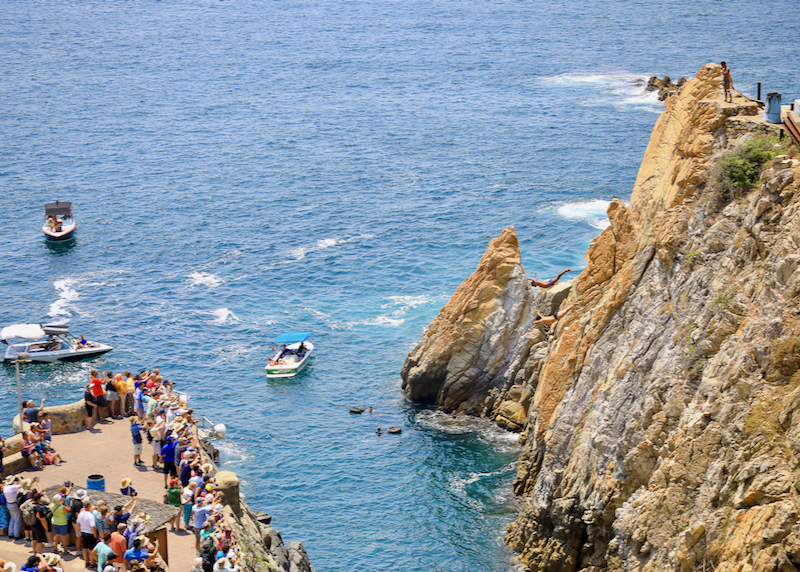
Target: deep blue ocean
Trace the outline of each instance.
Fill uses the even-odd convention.
[[[22,322],[67,322],[75,332],[114,345],[114,352],[93,363],[23,367],[23,395],[56,404],[79,400],[90,368],[121,370],[157,367],[189,394],[198,412],[229,427],[219,444],[224,466],[239,473],[250,506],[270,513],[286,541],[301,540],[318,571],[456,572],[513,570],[516,560],[501,540],[518,507],[509,487],[515,474],[516,438],[481,422],[451,419],[403,400],[398,373],[406,355],[461,281],[474,270],[489,240],[510,224],[517,228],[527,271],[547,278],[568,267],[579,271],[588,242],[606,225],[604,211],[611,197],[627,199],[661,104],[636,83],[652,75],[691,76],[706,62],[728,60],[736,88],[754,97],[756,80],[790,100],[800,96],[795,63],[797,23],[790,23],[795,1],[552,2],[511,0],[342,1],[98,1],[4,0],[0,2],[0,222],[2,229],[0,326]],[[268,381],[263,374],[272,338],[284,330],[311,330],[318,350],[308,370],[292,380]],[[50,248],[42,238],[43,204],[54,200],[73,201],[79,236],[72,247]],[[0,431],[8,435],[17,401],[13,368],[0,366]],[[377,426],[402,425],[403,435],[374,435]],[[349,415],[353,405],[374,406],[376,414]]]

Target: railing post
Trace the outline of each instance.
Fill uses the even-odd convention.
[[[761,91],[762,83],[763,82],[759,81],[757,83],[757,100],[760,101],[761,101]]]

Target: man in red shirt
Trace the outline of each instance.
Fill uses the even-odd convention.
[[[104,394],[103,379],[105,379],[105,370],[102,375],[102,378],[98,377],[98,371],[93,369],[91,375],[90,385],[92,394],[98,407],[98,422],[102,421],[105,417],[105,411],[108,404]]]

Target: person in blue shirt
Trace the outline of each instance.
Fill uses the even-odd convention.
[[[133,547],[124,553],[124,557],[126,569],[130,569],[130,564],[133,560],[141,563],[145,561],[149,558],[150,554],[146,548],[147,547],[142,547],[143,541],[138,537],[133,540]],[[156,543],[154,554],[158,548],[158,543]]]
[[[143,399],[144,393],[143,384],[140,385],[140,382],[136,382],[136,388],[134,392],[134,397],[136,414],[140,421],[144,416],[144,408]]]
[[[142,428],[137,417],[131,417],[131,430],[134,447],[134,466],[142,466],[145,464],[141,461],[142,443],[142,436],[141,434]]]
[[[174,460],[175,449],[177,445],[177,440],[174,435],[170,435],[167,437],[166,444],[161,449],[160,453],[163,459],[163,463],[164,481],[166,486],[170,477],[177,477],[178,475],[176,466]]]

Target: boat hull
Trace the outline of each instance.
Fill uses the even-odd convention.
[[[74,362],[97,358],[102,355],[111,351],[113,347],[103,344],[97,344],[98,347],[88,348],[75,350],[35,351],[27,352],[25,348],[21,348],[19,344],[16,344],[7,350],[3,361],[9,362],[16,358],[9,350],[14,349],[17,354],[24,353],[28,353],[28,360],[35,363],[51,363]]]
[[[51,230],[46,225],[42,228],[46,240],[54,242],[60,242],[69,240],[73,238],[76,230],[76,224],[74,223],[67,225],[62,225],[62,232],[55,232]]]
[[[303,343],[308,350],[302,360],[293,363],[268,365],[265,368],[267,378],[289,378],[293,377],[302,371],[308,364],[313,351],[313,344],[310,342]],[[279,361],[280,351],[270,361]],[[291,349],[295,346],[299,346],[299,344],[292,344],[286,347]]]

